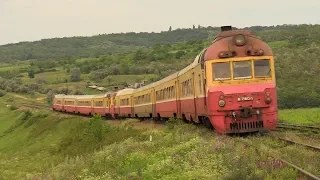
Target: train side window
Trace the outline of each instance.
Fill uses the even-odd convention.
[[[189,95],[193,94],[192,93],[191,79],[189,79]]]
[[[185,96],[187,96],[189,91],[188,86],[188,79],[185,83],[185,90],[186,88]]]
[[[183,83],[183,96],[186,96],[187,94],[187,85],[186,87],[187,84],[185,80]]]
[[[174,86],[171,87],[172,93],[172,98],[174,98]]]
[[[199,73],[199,93],[202,94],[202,84],[201,75]]]
[[[181,95],[181,96],[185,96],[185,83],[184,81],[181,85],[181,90],[182,88]]]
[[[186,80],[185,82],[185,96],[187,96],[188,92],[188,85]]]
[[[189,80],[189,84],[190,94],[189,94],[190,96],[193,92],[192,85],[192,79]]]
[[[165,89],[163,89],[162,92],[162,100],[166,99],[165,98]]]
[[[192,93],[189,92],[191,91],[190,84],[190,80],[187,80],[187,94],[188,96]]]
[[[173,86],[173,96],[174,98],[176,93],[175,92],[175,86]]]

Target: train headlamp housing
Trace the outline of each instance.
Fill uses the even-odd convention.
[[[270,96],[270,92],[269,91],[265,91],[265,100],[266,104],[270,104],[272,100]]]
[[[225,105],[226,104],[224,99],[225,99],[224,95],[221,91],[221,95],[220,93],[219,98],[218,104],[220,107],[224,107]]]
[[[219,104],[220,107],[224,107],[225,105],[225,101],[223,100],[219,100],[218,104]]]
[[[244,35],[243,34],[240,34],[236,35],[233,39],[234,43],[238,46],[242,46],[246,44],[246,39]]]

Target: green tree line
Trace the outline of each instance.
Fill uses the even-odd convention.
[[[183,68],[193,61],[195,57],[201,50],[209,45],[218,31],[218,28],[209,27],[207,28],[189,29],[168,31],[160,33],[134,33],[102,35],[91,37],[80,37],[45,40],[45,46],[47,50],[43,52],[43,57],[47,57],[46,51],[54,51],[53,45],[57,48],[80,46],[93,52],[93,44],[97,42],[107,44],[111,42],[123,47],[127,46],[132,47],[122,52],[118,52],[110,50],[98,55],[86,55],[82,57],[79,54],[75,55],[71,53],[67,56],[59,54],[42,59],[42,58],[30,60],[29,66],[22,68],[19,70],[0,72],[0,76],[11,78],[19,78],[19,73],[28,72],[36,74],[49,71],[62,70],[68,73],[72,74],[72,70],[77,69],[76,74],[88,74],[91,81],[100,82],[114,75],[128,75],[155,74],[158,76],[150,81],[155,81]],[[255,33],[270,45],[274,53],[276,70],[277,86],[280,108],[320,107],[320,86],[317,76],[320,72],[320,25],[283,25],[281,26],[272,26],[266,27],[262,26],[248,27]],[[41,42],[31,42],[31,44],[22,43],[13,45],[1,46],[0,51],[8,48],[14,51],[22,47],[26,48],[27,44],[31,46]],[[79,80],[78,75],[73,75],[72,79],[75,81]],[[9,90],[15,89],[13,85],[7,85]],[[66,43],[61,47],[60,41]],[[0,52],[0,57],[5,57]],[[5,86],[0,89],[6,89]],[[69,53],[68,49],[64,50]]]

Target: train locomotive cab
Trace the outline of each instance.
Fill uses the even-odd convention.
[[[255,36],[251,31],[245,30],[233,30],[229,25],[221,28],[222,32],[218,35],[211,45],[206,50],[204,56],[204,62],[206,74],[207,100],[208,115],[211,123],[218,133],[235,133],[261,131],[275,129],[278,119],[278,115],[276,87],[274,63],[274,59],[271,48],[264,42]]]

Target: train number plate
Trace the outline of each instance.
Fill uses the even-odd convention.
[[[239,97],[238,99],[239,103],[241,101],[253,101],[253,97]]]

